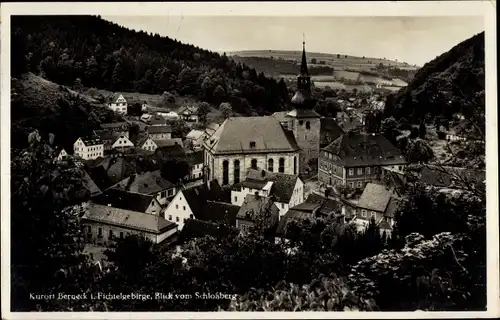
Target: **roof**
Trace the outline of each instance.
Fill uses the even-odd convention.
[[[205,207],[208,201],[221,202],[230,202],[230,193],[229,197],[221,188],[215,180],[210,182],[210,184],[204,184],[194,187],[182,190],[182,195],[183,193],[185,199],[192,211],[195,217],[200,218],[206,215],[205,211],[206,209]]]
[[[337,212],[341,212],[342,205],[340,202],[330,199],[325,198],[319,195],[312,193],[311,193],[305,201],[305,203],[313,203],[321,205],[319,209],[319,213],[326,215],[327,215],[333,211]]]
[[[121,181],[112,188],[116,189],[143,194],[152,194],[169,189],[176,187],[169,181],[165,179],[161,176],[160,169],[155,171],[142,173],[140,174],[135,174]]]
[[[201,150],[193,152],[187,154],[188,163],[192,166],[192,165],[203,164],[204,162],[204,151],[202,150]]]
[[[101,123],[100,126],[101,129],[121,130],[129,130],[129,124],[126,122],[116,122],[112,123]]]
[[[101,165],[100,165],[87,169],[87,173],[95,184],[101,189],[103,190],[109,188],[112,184],[113,186],[113,182],[108,175],[105,168]]]
[[[239,230],[235,228],[224,225],[218,224],[211,222],[195,219],[188,219],[185,223],[179,235],[179,242],[184,242],[194,238],[200,238],[206,236],[211,236],[217,238],[227,238],[227,236],[234,232],[235,234],[239,232]]]
[[[425,184],[437,187],[451,187],[455,179],[454,174],[474,184],[480,184],[486,179],[485,175],[485,171],[479,170],[474,170],[466,168],[446,167],[439,168],[435,166],[429,165],[424,166],[416,165],[412,165],[408,167],[408,171],[417,173],[419,182]],[[445,171],[444,173],[442,169]]]
[[[284,236],[286,233],[286,228],[289,222],[293,220],[295,221],[299,221],[308,219],[312,217],[310,213],[302,211],[298,211],[293,209],[289,209],[286,213],[280,220],[277,227],[276,234],[280,236]]]
[[[233,117],[226,119],[216,132],[205,142],[206,146],[213,152],[217,154],[251,153],[272,152],[288,152],[297,151],[296,145],[290,143],[290,137],[287,137],[285,131],[278,120],[271,116],[264,116],[262,117]]]
[[[111,225],[157,234],[176,228],[176,224],[167,220],[160,216],[156,215],[121,209],[102,205],[94,203],[90,203],[82,218],[82,219],[97,222],[99,222]]]
[[[171,133],[172,131],[172,130],[171,126],[166,125],[164,126],[150,126],[147,128],[147,132],[150,134],[156,134],[167,133]]]
[[[141,212],[145,213],[147,209],[154,200],[154,196],[136,193],[132,193],[121,190],[115,189],[109,189],[102,194],[94,198],[92,202],[106,206],[110,205],[113,207],[126,210]]]
[[[401,199],[398,199],[394,197],[391,197],[385,211],[385,216],[393,218],[400,208],[403,202]]]
[[[90,146],[98,145],[103,144],[103,143],[99,137],[94,135],[95,136],[87,137],[82,137],[80,138],[87,147]]]
[[[289,203],[293,193],[298,177],[294,175],[286,174],[282,173],[272,172],[261,170],[251,169],[247,171],[247,177],[245,181],[243,181],[241,185],[248,188],[259,189],[263,188],[269,180],[273,182],[270,194],[275,197],[275,202],[280,202]]]
[[[274,117],[279,121],[281,122],[288,121],[289,117],[286,115],[291,111],[279,111],[281,112],[276,112],[273,114],[271,115]]]
[[[378,166],[396,164],[405,164],[407,163],[400,150],[396,147],[386,138],[380,134],[375,134],[350,132],[342,135],[322,150],[332,153],[338,157],[337,162],[346,167],[367,166],[373,165]]]
[[[379,212],[385,212],[392,195],[392,191],[388,190],[388,188],[384,186],[372,183],[368,183],[365,188],[358,202],[357,206],[364,209],[371,210]]]
[[[153,140],[157,146],[158,147],[160,148],[167,147],[175,145],[179,145],[179,146],[183,147],[183,142],[181,138],[174,138],[170,139],[154,140]]]
[[[209,131],[207,132],[212,133],[216,131],[220,126],[218,123],[212,122],[213,123],[209,123],[206,127],[205,131]]]
[[[320,118],[321,116],[315,111],[311,109],[307,109],[297,108],[287,113],[288,116],[298,118]],[[300,91],[297,91],[296,95],[300,93]]]
[[[230,203],[211,201],[207,201],[200,214],[197,218],[201,220],[210,221],[220,221],[225,222],[232,226],[236,226],[236,217],[240,208],[239,206],[230,204]]]
[[[320,119],[321,125],[320,131],[322,138],[326,138],[327,133],[330,140],[333,141],[340,137],[344,132],[337,123],[334,118],[328,117],[323,117]]]
[[[379,223],[378,225],[381,231],[390,230],[388,231],[392,230],[392,228],[390,224],[384,219],[382,219]]]
[[[119,132],[108,130],[101,130],[98,132],[96,132],[99,136],[102,141],[106,144],[111,144],[121,137],[126,137],[120,132]]]
[[[267,210],[271,210],[270,211],[271,216],[279,215],[279,209],[270,198],[266,197],[257,196],[248,194],[245,198],[243,203],[240,208],[236,217],[239,219],[250,221],[253,221],[258,215]]]
[[[196,140],[203,136],[205,133],[204,131],[196,130],[192,130],[186,135],[186,139],[195,140]]]
[[[95,196],[96,195],[101,194],[101,190],[91,177],[85,170],[81,169],[82,175],[82,181],[83,185],[89,192],[91,196]]]
[[[122,157],[107,157],[102,160],[99,166],[103,167],[108,177],[112,182],[112,183],[116,183],[125,178],[129,174],[135,171],[135,170],[131,163]]]
[[[185,151],[182,147],[181,145],[177,145],[173,144],[175,145],[166,146],[162,146],[158,148],[155,152],[161,159],[165,161],[170,159],[185,160],[187,156]]]

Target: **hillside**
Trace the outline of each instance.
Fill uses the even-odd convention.
[[[412,121],[416,122],[428,115],[432,117],[443,116],[449,119],[455,113],[462,113],[467,119],[476,121],[478,126],[484,128],[484,114],[485,110],[484,99],[485,82],[484,67],[484,31],[462,42],[423,66],[415,75],[414,79],[406,86],[390,97],[387,105],[387,114],[397,118],[410,117]]]
[[[253,69],[243,64],[236,63],[225,56],[190,45],[181,43],[168,37],[133,31],[95,16],[13,16],[11,22],[13,59],[12,64],[13,76],[30,71],[56,83],[69,86],[78,83],[85,87],[91,87],[117,92],[137,92],[151,94],[160,94],[174,91],[180,95],[190,95],[218,106],[223,101],[230,101],[235,111],[269,113],[281,110],[288,100],[288,92],[285,83],[260,75]]]
[[[100,104],[94,99],[30,73],[26,73],[16,78],[11,78],[11,148],[21,148],[27,145],[27,135],[36,128],[45,137],[50,133],[55,134],[55,144],[71,150],[73,143],[79,136],[90,133],[99,126],[99,123],[120,120],[111,110]]]

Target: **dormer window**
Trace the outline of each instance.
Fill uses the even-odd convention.
[[[256,146],[256,142],[254,141],[250,141],[249,146],[250,144],[250,148],[255,148]]]

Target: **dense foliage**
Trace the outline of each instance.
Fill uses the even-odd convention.
[[[175,91],[182,95],[192,95],[206,101],[217,105],[225,101],[230,102],[235,111],[248,114],[253,110],[271,112],[281,110],[288,98],[288,93],[286,84],[267,77],[248,66],[236,63],[225,56],[176,41],[167,37],[132,31],[97,17],[91,16],[71,16],[29,17],[17,16],[12,18],[12,29],[16,35],[12,41],[12,54],[18,58],[12,62],[17,74],[27,69],[61,85],[74,85],[77,78],[81,85],[114,91],[136,91],[144,93],[162,93],[166,91]]]
[[[439,116],[451,118],[452,114],[460,112],[470,118],[473,114],[478,117],[476,124],[484,130],[484,107],[485,74],[484,31],[460,43],[447,52],[440,55],[433,60],[425,64],[422,68],[418,70],[413,79],[408,85],[397,92],[386,104],[388,114],[397,119],[411,115],[410,122],[418,124],[428,113],[434,117]]]

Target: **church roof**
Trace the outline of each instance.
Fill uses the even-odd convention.
[[[287,135],[286,131],[275,117],[269,116],[261,117],[231,117],[224,121],[211,137],[204,142],[207,148],[216,154],[260,153],[265,152],[290,152],[297,151],[298,147],[294,137]]]

